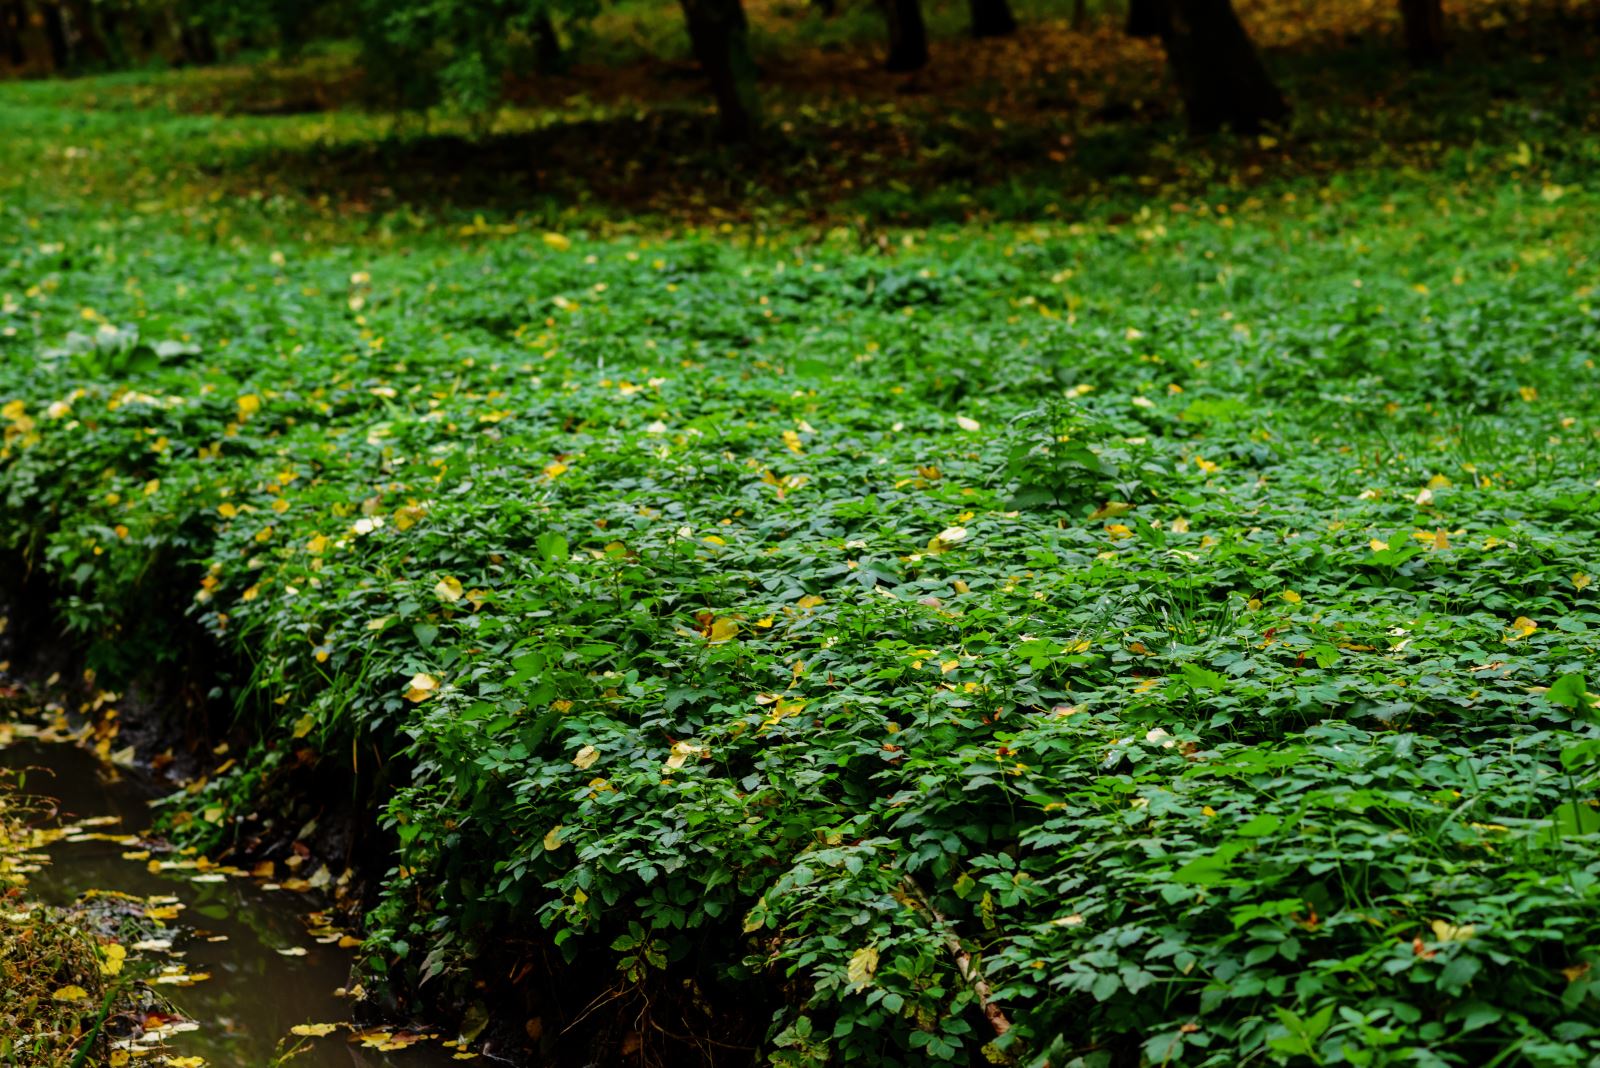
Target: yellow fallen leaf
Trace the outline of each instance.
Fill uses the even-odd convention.
[[[563,825],[557,824],[549,830],[543,839],[543,846],[546,851],[553,851],[563,846],[562,837]]]
[[[1284,591],[1281,595],[1282,599],[1289,603],[1294,604],[1301,603],[1303,599],[1299,593],[1291,590],[1292,591]]]
[[[792,700],[785,697],[781,697],[776,700],[775,706],[763,724],[763,728],[773,726],[788,716],[797,714],[803,711],[807,704],[806,700]]]
[[[598,760],[599,752],[593,745],[584,745],[573,758],[572,763],[580,769],[588,769]]]
[[[707,642],[714,644],[726,642],[735,637],[739,631],[737,623],[729,619],[719,619],[713,622],[706,637]]]
[[[1436,919],[1431,922],[1431,927],[1437,942],[1466,941],[1472,938],[1475,934],[1475,927],[1471,925],[1453,925],[1442,919]]]
[[[797,607],[803,610],[818,607],[824,603],[824,599],[817,595],[809,594],[801,597],[797,602]]]
[[[433,676],[424,673],[420,673],[413,676],[409,683],[409,687],[404,696],[408,700],[414,703],[420,703],[430,698],[439,686],[439,681]]]
[[[703,751],[701,747],[685,741],[681,741],[674,744],[665,764],[666,769],[681,769],[689,757],[698,755]]]
[[[306,737],[310,733],[314,726],[315,722],[314,716],[310,713],[306,713],[297,719],[293,727],[293,737],[297,739]]]
[[[1591,577],[1584,573],[1580,572],[1574,572],[1571,577],[1571,581],[1574,587],[1580,591],[1588,587],[1591,583]]]
[[[568,251],[571,247],[571,240],[564,235],[556,232],[547,232],[542,235],[542,241],[548,247],[557,251]]]
[[[1108,500],[1089,517],[1089,521],[1096,521],[1108,518],[1115,518],[1124,515],[1133,509],[1133,505],[1127,502]]]
[[[51,995],[53,1000],[61,1002],[81,1001],[89,999],[88,993],[83,987],[76,985],[68,985],[57,989]]]
[[[453,603],[461,598],[464,592],[462,583],[454,577],[444,576],[433,588],[433,592],[440,600]]]
[[[119,974],[123,968],[127,953],[127,948],[118,943],[109,943],[101,947],[102,960],[101,965],[101,973],[108,976],[114,976]]]
[[[981,422],[966,416],[961,415],[956,417],[956,423],[962,430],[970,432],[975,432],[981,429]]]
[[[879,956],[877,949],[871,946],[864,946],[852,955],[847,966],[847,978],[858,991],[870,985],[878,964]]]
[[[291,1027],[290,1033],[297,1036],[312,1037],[321,1037],[333,1033],[345,1025],[337,1023],[315,1023],[311,1024],[302,1024]]]
[[[1512,634],[1507,636],[1506,641],[1514,641],[1523,639],[1529,636],[1537,630],[1539,626],[1536,622],[1524,616],[1519,616],[1512,624]]]
[[[947,551],[966,540],[969,535],[967,528],[959,526],[955,526],[943,529],[929,541],[926,550],[930,554],[936,555]]]

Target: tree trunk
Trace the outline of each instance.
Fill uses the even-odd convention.
[[[1413,66],[1426,66],[1436,64],[1442,60],[1445,50],[1444,20],[1441,0],[1399,0],[1404,27],[1408,57]]]
[[[14,67],[21,67],[26,63],[27,57],[24,47],[24,35],[27,25],[26,16],[19,1],[0,4],[0,37],[3,41],[8,61]]]
[[[102,30],[96,6],[88,0],[60,0],[58,5],[67,11],[66,28],[76,64],[106,69],[116,65]]]
[[[1159,36],[1161,31],[1162,12],[1161,7],[1163,0],[1129,0],[1125,30],[1128,36],[1139,38],[1150,38]]]
[[[1017,24],[1008,0],[970,0],[970,31],[973,38],[984,38],[1011,35],[1017,28]]]
[[[1075,0],[1072,15],[1071,26],[1074,31],[1082,32],[1088,25],[1089,20],[1087,4],[1087,0]]]
[[[1232,0],[1158,0],[1160,10],[1159,33],[1184,102],[1189,129],[1196,134],[1212,133],[1226,125],[1240,132],[1251,132],[1287,116],[1288,105],[1270,77],[1232,6]]]
[[[694,53],[709,80],[718,106],[720,130],[724,138],[731,141],[749,140],[760,126],[760,108],[756,85],[756,69],[749,47],[748,26],[741,0],[681,0]]]
[[[64,10],[56,4],[48,3],[43,6],[44,27],[54,70],[59,73],[67,72],[72,66],[73,54]]]
[[[926,28],[919,0],[881,0],[888,27],[889,49],[884,68],[891,72],[909,72],[919,70],[927,64],[929,56]]]
[[[96,36],[105,55],[105,61],[113,69],[126,69],[129,65],[129,56],[123,36],[125,21],[122,11],[109,7],[103,9],[97,5],[90,8],[90,17]]]
[[[547,7],[539,11],[534,19],[533,28],[536,67],[539,72],[547,74],[559,72],[564,67],[564,56],[559,37]]]
[[[180,47],[185,63],[191,65],[210,65],[216,63],[218,54],[214,38],[207,27],[186,22],[180,28]]]

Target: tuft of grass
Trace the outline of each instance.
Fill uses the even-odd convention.
[[[17,790],[13,777],[0,772],[0,1063],[30,1065],[39,1068],[74,1068],[96,1062],[95,1053],[104,1053],[104,1039],[98,1034],[106,988],[97,941],[58,910],[29,902],[25,894],[27,855],[38,843],[27,825],[35,809]]]

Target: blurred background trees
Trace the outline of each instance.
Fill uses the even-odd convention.
[[[17,73],[68,74],[158,63],[204,66],[235,55],[268,52],[291,57],[319,39],[359,41],[364,76],[373,98],[395,109],[418,110],[444,105],[472,114],[488,114],[502,102],[515,79],[557,69],[563,64],[563,37],[574,38],[607,9],[599,0],[223,0],[0,0],[0,65]],[[1192,132],[1255,131],[1285,119],[1291,109],[1251,40],[1248,9],[1243,19],[1231,0],[1113,0],[1113,6],[1072,0],[1074,28],[1094,19],[1119,19],[1129,35],[1159,40]],[[677,0],[695,63],[717,108],[722,137],[747,141],[762,131],[761,75],[751,49],[751,26],[742,0]],[[876,5],[882,23],[884,67],[893,72],[918,73],[930,63],[929,32],[922,0],[853,0]],[[1446,47],[1446,18],[1440,0],[1388,0],[1398,4],[1404,54],[1417,66],[1440,62]],[[1030,32],[1007,0],[968,0],[970,37],[982,40]],[[814,0],[819,17],[836,17],[852,0]]]

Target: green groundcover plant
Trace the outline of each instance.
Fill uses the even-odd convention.
[[[53,577],[65,618],[108,678],[165,652],[137,627],[153,602],[174,597],[251,675],[234,696],[258,746],[234,767],[168,803],[168,823],[202,849],[222,848],[274,769],[314,759],[336,769],[373,752],[409,768],[385,806],[398,852],[368,938],[368,970],[411,982],[468,975],[487,938],[519,925],[639,986],[673,970],[774,982],[789,994],[767,1037],[775,1064],[922,1064],[988,1057],[1051,1064],[1590,1064],[1600,1051],[1594,964],[1600,925],[1600,728],[1595,706],[1600,446],[1595,195],[1576,184],[1597,151],[1581,141],[1559,161],[1467,152],[1428,176],[1386,171],[1166,205],[1070,225],[906,232],[885,253],[841,239],[621,236],[471,226],[384,245],[303,243],[265,218],[247,240],[37,186],[0,206],[0,543]]]

